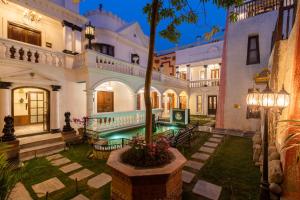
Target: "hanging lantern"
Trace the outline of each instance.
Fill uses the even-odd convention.
[[[276,93],[275,93],[269,88],[269,84],[268,83],[266,89],[262,91],[260,99],[260,104],[263,108],[264,107],[268,108],[276,106],[276,95],[277,97]]]
[[[246,97],[247,105],[250,106],[259,106],[260,93],[259,92],[256,88],[252,87],[254,88],[248,90],[247,99]]]
[[[284,89],[284,85],[283,85],[281,90],[278,93],[276,99],[276,106],[280,108],[284,108],[288,106],[290,101],[290,96],[288,92]]]

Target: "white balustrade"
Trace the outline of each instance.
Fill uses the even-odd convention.
[[[214,87],[214,86],[218,87],[220,82],[220,80],[218,79],[212,79],[208,80],[204,80],[190,81],[190,88],[194,88],[207,87]]]
[[[140,111],[118,112],[99,113],[89,117],[88,124],[88,129],[99,132],[112,130],[122,128],[128,127],[132,127],[145,124],[145,110],[140,110]],[[161,109],[154,109],[153,108],[152,113],[156,115],[156,117],[161,116],[163,110]]]
[[[49,65],[59,67],[64,67],[65,65],[65,56],[63,53],[59,52],[52,51],[48,49],[41,47],[28,44],[16,41],[9,39],[0,38],[0,59],[3,59],[16,60],[28,63],[37,64]]]

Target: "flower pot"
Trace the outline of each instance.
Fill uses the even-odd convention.
[[[144,168],[137,168],[133,166],[126,164],[121,161],[121,155],[131,147],[127,146],[123,148],[112,152],[109,157],[107,164],[111,169],[112,180],[111,193],[111,199],[116,200],[151,200],[155,199],[168,200],[180,200],[182,192],[182,169],[186,161],[185,157],[176,149],[172,148],[169,149],[172,154],[173,154],[174,158],[170,163],[163,166],[158,167]]]

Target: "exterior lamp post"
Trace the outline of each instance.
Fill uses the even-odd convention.
[[[262,179],[260,193],[260,200],[270,200],[269,186],[268,177],[268,145],[269,147],[268,140],[268,121],[269,113],[271,108],[277,108],[281,109],[281,110],[289,105],[289,93],[286,92],[283,87],[281,91],[277,93],[276,93],[269,88],[269,84],[267,84],[267,86],[265,90],[264,90],[260,93],[255,89],[254,89],[250,92],[248,92],[247,97],[247,105],[250,106],[258,106],[264,109],[264,121],[263,144],[263,166]]]
[[[92,44],[91,42],[94,38],[95,40],[95,27],[93,26],[92,25],[90,21],[86,26],[85,32],[85,36],[88,40],[89,41],[88,46],[89,49],[92,49]]]

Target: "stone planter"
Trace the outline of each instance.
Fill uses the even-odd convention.
[[[20,149],[19,140],[13,140],[15,141],[3,142],[3,144],[8,146],[2,151],[5,152],[7,159],[10,160],[19,159],[19,155]]]
[[[171,153],[175,156],[172,162],[164,166],[156,168],[136,168],[132,166],[122,163],[120,158],[121,154],[130,148],[129,146],[120,149],[112,152],[106,164],[111,168],[112,180],[111,195],[111,199],[116,200],[151,200],[155,199],[166,200],[180,200],[182,191],[182,169],[186,161],[185,157],[176,149],[170,148]]]

